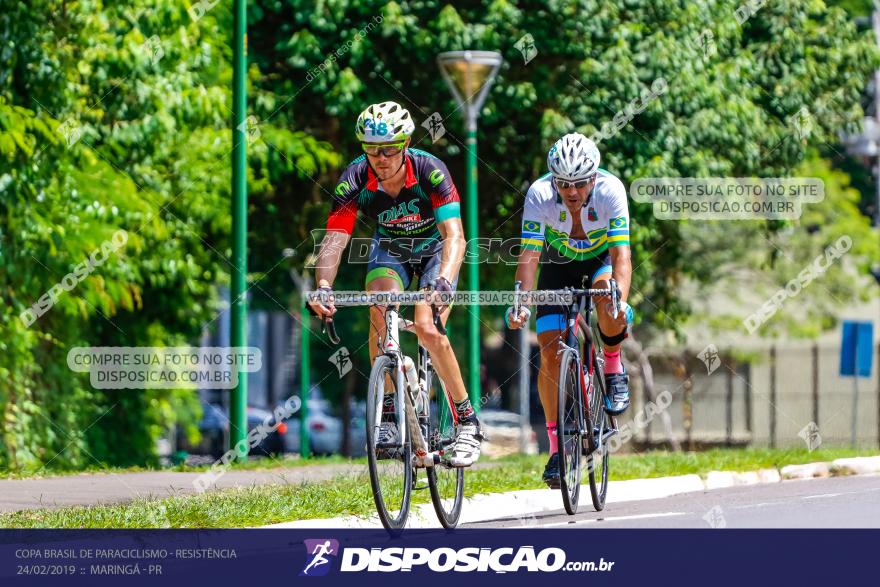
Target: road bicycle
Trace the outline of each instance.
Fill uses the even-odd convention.
[[[557,433],[559,448],[560,487],[566,512],[573,516],[578,510],[583,461],[586,459],[592,502],[597,512],[604,508],[608,487],[609,459],[608,440],[618,433],[617,418],[607,414],[602,401],[606,393],[603,366],[602,345],[595,312],[594,297],[610,296],[614,315],[620,311],[620,293],[613,278],[606,289],[569,289],[533,293],[570,294],[572,302],[566,309],[566,329],[559,344],[560,364],[557,404]],[[521,294],[519,281],[517,282],[514,315],[519,315]],[[583,350],[578,339],[576,327],[579,323],[584,333]],[[587,364],[582,360],[587,356]]]
[[[453,444],[458,423],[458,416],[444,384],[434,369],[427,349],[419,345],[417,364],[402,352],[398,334],[403,331],[415,332],[414,323],[402,317],[396,305],[385,305],[385,337],[379,341],[381,352],[374,359],[367,390],[366,423],[367,454],[372,491],[378,515],[384,527],[390,531],[398,531],[404,528],[408,519],[413,491],[429,489],[434,509],[442,526],[448,529],[456,528],[461,513],[464,489],[464,468],[450,466],[444,456]],[[397,426],[397,437],[390,442],[379,440],[386,391],[392,396],[394,407],[392,419]],[[324,317],[323,328],[333,345],[339,342],[332,320]],[[430,399],[433,394],[438,403],[445,400],[447,408],[432,416]],[[432,305],[435,327],[445,336],[446,331],[436,307]],[[418,483],[420,470],[424,470],[428,484]],[[407,377],[407,367],[416,369],[417,377]]]

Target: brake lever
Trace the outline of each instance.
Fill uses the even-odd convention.
[[[517,280],[519,281],[515,281],[515,286],[514,291],[515,295],[514,304],[514,310],[513,315],[518,321],[520,314],[522,305],[521,302],[521,287],[522,281]]]
[[[431,304],[434,324],[438,331],[441,335],[445,336],[447,335],[447,331],[442,321],[439,310],[437,308],[435,304]]]
[[[322,316],[322,333],[327,335],[328,339],[331,344],[335,345],[340,343],[340,339],[337,334],[334,323],[332,318],[328,318],[327,316]]]
[[[609,280],[609,287],[611,291],[611,295],[613,311],[613,318],[617,320],[620,310],[620,301],[621,293],[617,286],[616,282],[613,278]]]

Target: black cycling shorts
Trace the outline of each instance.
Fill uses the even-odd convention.
[[[571,287],[575,288],[590,287],[597,278],[605,273],[610,274],[612,269],[608,251],[598,256],[584,261],[572,261],[564,263],[541,263],[541,269],[537,287],[538,290],[555,290]],[[536,333],[553,330],[564,330],[566,326],[565,321],[566,308],[560,305],[538,305],[537,310]],[[583,276],[590,276],[589,283],[583,284]]]

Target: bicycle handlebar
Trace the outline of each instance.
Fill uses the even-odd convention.
[[[569,288],[568,291],[574,296],[582,296],[599,297],[610,296],[613,309],[613,317],[616,319],[620,311],[621,297],[621,292],[614,279],[609,279],[609,288],[595,289],[581,289]]]

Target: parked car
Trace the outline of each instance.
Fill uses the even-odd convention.
[[[343,420],[335,415],[328,401],[316,396],[313,389],[313,397],[309,400],[307,417],[308,421],[310,450],[312,454],[327,455],[341,453],[343,436]],[[350,408],[350,424],[349,428],[350,442],[350,452],[352,456],[361,456],[366,455],[365,406],[363,401],[352,401]],[[286,452],[300,453],[300,420],[298,414],[287,420],[288,430],[284,437],[284,447]]]
[[[194,454],[210,455],[215,458],[220,458],[229,448],[230,421],[225,408],[221,405],[202,401],[203,415],[198,427],[201,434],[201,439],[197,445],[190,444],[182,434],[178,435],[178,449]],[[281,455],[284,449],[283,437],[287,432],[288,425],[283,421],[277,428],[271,432],[249,451],[249,455]],[[274,427],[274,417],[273,412],[252,406],[247,407],[247,424],[249,432],[258,426],[266,422]]]
[[[323,399],[314,397],[308,400],[307,420],[308,426],[310,451],[314,454],[328,455],[338,453],[341,447],[342,433],[342,420],[332,415],[329,403]],[[287,432],[284,436],[284,446],[286,452],[300,452],[300,418],[298,414],[288,419]]]
[[[497,409],[482,409],[478,415],[483,432],[487,439],[482,444],[482,455],[492,458],[520,452],[520,444],[521,426],[519,414],[510,411]],[[525,432],[527,440],[526,454],[538,454],[538,446],[536,434],[530,426],[525,428]]]

